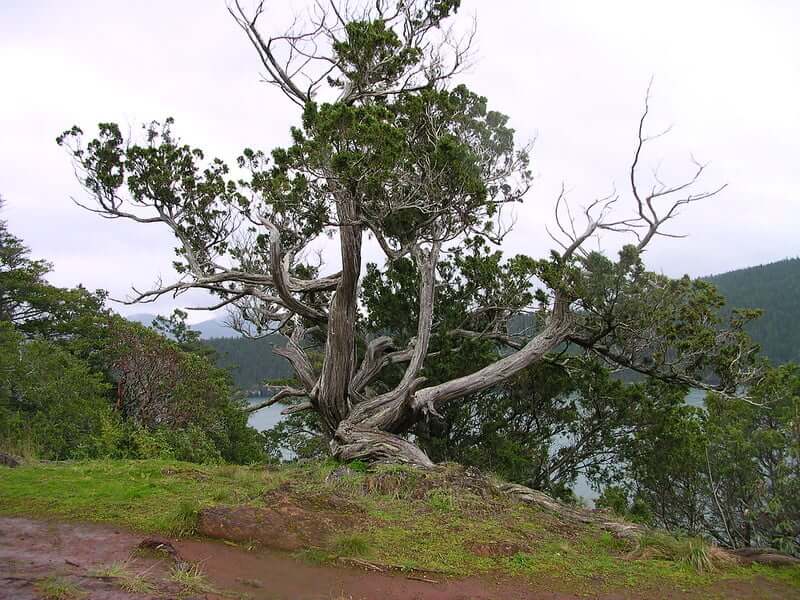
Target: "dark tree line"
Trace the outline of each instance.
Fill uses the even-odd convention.
[[[229,371],[237,388],[244,391],[252,391],[264,389],[266,384],[271,381],[291,379],[292,375],[291,368],[285,359],[273,354],[273,348],[285,346],[286,340],[279,334],[256,339],[244,338],[218,338],[204,339],[203,343],[214,349],[215,364],[219,367]]]
[[[728,306],[760,309],[764,312],[761,317],[748,324],[746,329],[761,346],[764,354],[775,364],[790,362],[800,362],[800,283],[800,258],[792,258],[772,263],[738,270],[706,278],[711,283],[725,296]]]

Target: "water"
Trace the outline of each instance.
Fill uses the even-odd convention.
[[[248,421],[249,425],[259,431],[263,431],[271,428],[284,418],[280,411],[285,407],[280,404],[275,404],[261,409],[251,414]],[[266,401],[267,397],[254,397],[250,399],[251,404],[256,404]]]

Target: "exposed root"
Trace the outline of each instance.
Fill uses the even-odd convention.
[[[634,540],[639,539],[647,530],[644,526],[634,523],[619,520],[609,519],[609,515],[600,511],[593,511],[573,507],[561,502],[542,492],[518,484],[507,483],[497,486],[500,491],[523,503],[537,506],[557,515],[566,520],[586,524],[593,524],[607,531],[620,538]]]
[[[435,465],[426,454],[418,447],[400,436],[375,429],[369,429],[342,422],[338,428],[330,444],[333,456],[339,460],[347,462],[357,460],[378,464],[402,464],[424,468],[431,468]]]

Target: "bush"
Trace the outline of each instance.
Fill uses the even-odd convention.
[[[248,426],[248,414],[242,411],[243,402],[232,399],[233,390],[229,375],[224,371],[213,366],[206,355],[184,351],[179,345],[144,327],[118,319],[111,324],[109,335],[109,370],[118,382],[118,404],[128,421],[136,423],[139,428],[134,435],[133,453],[143,457],[162,457],[197,462],[229,462],[244,464],[265,461],[264,439],[256,430]]]
[[[29,448],[40,458],[58,460],[83,457],[90,448],[95,447],[105,425],[113,418],[107,400],[108,385],[83,362],[53,343],[39,340],[27,341],[5,324],[0,331],[3,350],[3,378],[0,382],[0,438],[5,447]]]

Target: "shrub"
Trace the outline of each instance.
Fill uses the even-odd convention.
[[[6,325],[0,332],[4,349],[12,351],[4,356],[3,374],[0,383],[0,438],[6,446],[27,447],[41,458],[57,460],[81,457],[101,433],[104,423],[112,417],[106,398],[108,387],[99,374],[92,373],[88,365],[53,343],[39,340],[26,341]]]

